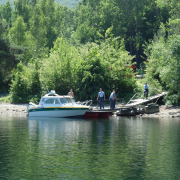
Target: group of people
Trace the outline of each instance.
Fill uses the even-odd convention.
[[[105,94],[102,90],[102,88],[100,88],[100,92],[98,94],[97,100],[99,100],[99,105],[101,110],[103,108],[104,110],[104,106]],[[114,89],[109,98],[110,100],[110,108],[112,109],[116,108],[115,107],[116,100],[118,100],[115,94],[115,90]],[[144,95],[146,99],[148,98],[149,88],[149,84],[148,86],[147,81],[144,86]]]
[[[97,100],[99,100],[99,103],[100,109],[104,109],[104,106],[105,94],[102,90],[102,89],[101,87],[97,97]],[[113,90],[113,91],[110,95],[109,100],[110,98],[110,108],[112,109],[116,108],[115,107],[116,100],[118,100],[115,93],[115,90]],[[144,95],[146,98],[147,100],[149,89],[149,85],[146,83],[145,82],[144,89]],[[73,89],[70,89],[70,93],[69,91],[68,95],[73,97],[74,99],[74,96]]]
[[[102,88],[100,88],[100,92],[98,94],[97,101],[99,99],[100,110],[101,109],[103,108],[104,110],[104,106],[105,94],[102,90]],[[110,108],[113,109],[115,108],[115,100],[119,100],[116,98],[115,91],[114,89],[109,98],[110,100]],[[73,89],[70,89],[70,93],[69,91],[68,96],[71,96],[73,99],[74,97]]]
[[[100,92],[98,94],[97,100],[99,100],[99,105],[101,110],[103,108],[104,110],[104,106],[105,94],[102,90],[102,88],[100,88]],[[113,109],[115,108],[115,103],[116,101],[114,100],[118,100],[115,94],[115,90],[114,89],[109,98],[110,100],[110,108]]]

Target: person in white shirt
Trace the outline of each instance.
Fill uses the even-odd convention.
[[[102,88],[100,88],[100,92],[98,94],[97,101],[99,99],[100,110],[102,107],[104,110],[104,106],[105,94],[102,90]]]

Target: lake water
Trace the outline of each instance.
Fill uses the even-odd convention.
[[[79,119],[33,118],[1,116],[0,119],[0,179],[16,180],[56,180],[60,179],[67,180],[100,180],[102,179],[109,180],[113,179],[122,180],[130,179],[135,180],[144,179],[153,180],[175,180],[180,179],[180,119],[147,119],[133,118],[111,117],[108,119],[99,119],[89,120]]]

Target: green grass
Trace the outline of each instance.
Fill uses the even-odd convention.
[[[11,103],[12,102],[11,95],[8,95],[0,98],[0,103]]]

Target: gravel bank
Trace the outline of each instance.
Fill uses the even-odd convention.
[[[180,118],[180,107],[176,106],[170,106],[164,105],[159,107],[159,112],[157,113],[147,114],[145,114],[137,115],[143,117],[155,118],[153,117],[158,118]]]
[[[21,115],[26,116],[27,114],[27,108],[28,104],[11,104],[1,103],[0,106],[0,114],[16,115]]]

